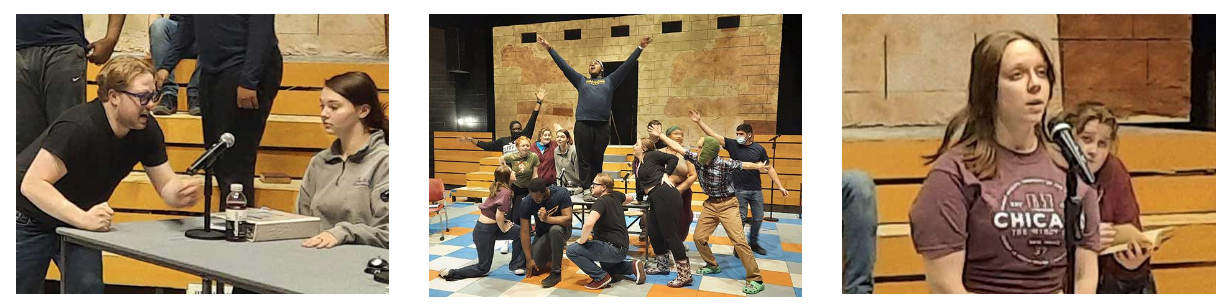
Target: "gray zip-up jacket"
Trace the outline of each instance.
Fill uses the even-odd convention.
[[[376,131],[371,134],[367,145],[343,161],[340,141],[336,140],[329,149],[323,150],[313,157],[305,173],[298,197],[297,214],[320,217],[322,231],[327,231],[339,240],[339,244],[364,244],[385,248],[389,245],[388,149],[383,131]]]

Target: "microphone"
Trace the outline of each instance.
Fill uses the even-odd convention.
[[[779,135],[777,135],[773,137],[768,140],[769,141],[773,142],[774,141],[778,138],[782,136],[780,133]]]
[[[1084,155],[1074,140],[1072,134],[1072,128],[1069,123],[1059,120],[1055,120],[1050,129],[1052,138],[1061,148],[1062,153],[1068,162],[1069,166],[1072,171],[1078,171],[1078,175],[1082,180],[1088,184],[1095,184],[1095,179],[1088,166]]]
[[[190,175],[192,175],[203,168],[207,167],[219,155],[226,149],[234,145],[234,136],[230,133],[224,133],[216,143],[212,146],[191,165],[186,172]]]

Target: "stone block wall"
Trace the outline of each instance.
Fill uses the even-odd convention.
[[[707,124],[724,135],[733,134],[736,126],[742,123],[752,124],[757,134],[774,134],[777,115],[779,61],[782,36],[782,15],[741,15],[739,28],[717,29],[717,18],[730,15],[640,15],[498,27],[493,28],[493,55],[496,122],[494,126],[496,135],[508,135],[508,122],[515,119],[525,122],[534,108],[535,92],[541,87],[549,93],[541,110],[538,127],[550,127],[553,122],[572,130],[578,91],[567,81],[546,50],[536,43],[521,43],[522,33],[537,33],[543,36],[573,68],[585,74],[588,63],[594,58],[604,62],[621,62],[627,59],[645,34],[654,40],[639,58],[638,103],[636,130],[639,137],[645,136],[644,125],[651,120],[659,120],[667,126],[680,125],[690,139],[703,134],[688,118],[688,110],[699,110]],[[682,21],[682,32],[662,34],[662,22]],[[629,25],[628,37],[611,37],[611,27]],[[564,40],[564,31],[581,29],[581,40]]]
[[[380,14],[324,15],[303,15],[277,14],[275,18],[275,27],[281,51],[284,55],[297,56],[387,57],[388,53],[385,47],[385,33],[384,16]],[[146,53],[149,48],[149,38],[148,29],[150,14],[129,14],[126,18],[116,52]],[[84,18],[85,32],[88,41],[93,41],[105,37],[108,19],[106,14],[85,14]]]
[[[1189,117],[1192,43],[1191,38],[1192,15],[1060,15],[1058,24],[1062,54],[1065,64],[1065,99],[1074,105],[1091,100],[1104,102],[1121,118],[1129,117],[1140,121],[1182,121]]]
[[[843,15],[843,69],[843,91],[842,95],[843,127],[860,126],[902,126],[943,125],[966,105],[970,68],[970,57],[976,41],[989,34],[1003,30],[1020,30],[1035,35],[1045,41],[1047,51],[1060,69],[1064,65],[1058,56],[1056,15]],[[1062,76],[1055,87],[1050,110],[1058,111],[1062,100],[1061,89],[1066,77]]]

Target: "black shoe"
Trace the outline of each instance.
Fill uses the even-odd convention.
[[[541,284],[543,288],[549,288],[553,287],[558,284],[561,280],[561,274],[557,273],[552,273],[542,281]]]
[[[750,246],[753,252],[754,252],[760,255],[767,255],[767,251],[766,250],[755,243],[754,243],[750,245]]]
[[[175,105],[177,101],[177,96],[169,94],[163,94],[158,104],[152,112],[156,115],[168,115],[175,114],[177,110],[176,109]]]
[[[188,98],[189,108],[189,114],[193,116],[200,116],[201,111],[200,108],[197,97],[195,97],[190,95]]]

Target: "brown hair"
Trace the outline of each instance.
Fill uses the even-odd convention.
[[[567,130],[563,128],[562,128],[557,131],[559,133],[563,133],[568,141],[569,144],[572,144],[572,138],[571,133]]]
[[[1084,132],[1087,123],[1093,120],[1110,127],[1110,151],[1115,152],[1116,150],[1118,125],[1116,116],[1103,104],[1095,101],[1088,101],[1078,105],[1073,109],[1062,114],[1061,119],[1070,124],[1074,130],[1074,134],[1080,134]]]
[[[509,185],[510,175],[512,171],[510,167],[506,165],[501,165],[493,171],[494,175],[493,181],[489,189],[489,197],[495,197],[499,191],[503,189],[510,189]]]
[[[1011,43],[1018,40],[1027,40],[1039,50],[1045,62],[1047,80],[1050,85],[1049,100],[1056,80],[1055,66],[1040,39],[1020,31],[1003,31],[990,34],[979,41],[974,48],[971,57],[971,68],[969,80],[967,106],[952,118],[947,125],[941,143],[934,154],[924,156],[927,165],[933,163],[952,147],[961,149],[963,164],[980,179],[987,179],[996,175],[996,166],[995,119],[997,112],[998,83],[1002,56],[1006,47]],[[1037,124],[1034,130],[1037,138],[1042,144],[1047,140],[1043,124]],[[951,143],[952,138],[961,125],[962,131],[957,141]]]
[[[96,78],[98,86],[98,91],[97,95],[99,100],[106,102],[108,98],[108,94],[110,90],[127,90],[131,85],[132,80],[142,73],[147,73],[153,76],[154,72],[152,65],[148,62],[133,56],[118,56],[109,60],[102,68]]]
[[[643,137],[638,139],[635,145],[639,145],[642,146],[644,154],[649,152],[655,150],[655,142],[651,140],[647,137]],[[635,155],[634,159],[636,163],[640,164],[642,160],[639,160]]]
[[[355,106],[368,105],[370,109],[369,114],[360,120],[363,125],[370,130],[380,130],[384,133],[385,142],[389,143],[389,122],[384,112],[385,108],[379,100],[378,89],[371,77],[365,72],[353,71],[333,76],[325,81],[325,86],[348,100]]]
[[[599,173],[595,175],[595,180],[600,184],[604,186],[608,191],[612,190],[614,186],[614,182],[613,178],[609,175],[605,173]]]

